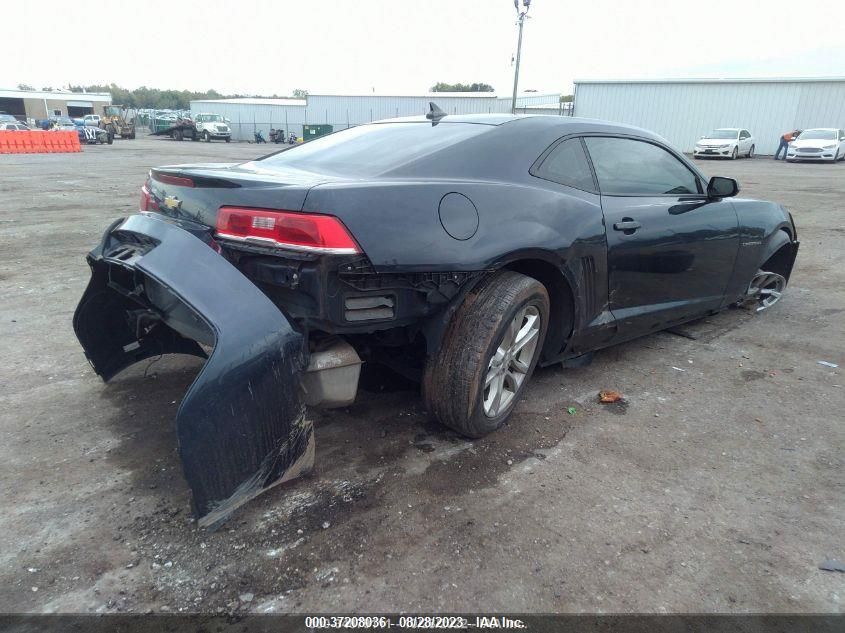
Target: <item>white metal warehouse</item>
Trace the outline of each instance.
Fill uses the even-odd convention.
[[[575,82],[575,116],[608,120],[633,125],[655,131],[683,152],[691,152],[696,141],[712,129],[722,127],[748,128],[756,139],[756,153],[761,154],[774,154],[780,136],[786,131],[816,127],[845,128],[845,77],[830,78],[750,79],[698,79],[617,81],[585,80]]]
[[[255,131],[260,130],[266,139],[270,128],[281,129],[302,136],[303,125],[331,125],[336,130],[383,119],[426,114],[430,102],[434,102],[448,114],[470,114],[511,112],[512,96],[498,96],[493,93],[462,93],[434,93],[415,95],[308,95],[305,100],[245,98],[191,101],[191,114],[206,113],[219,114],[230,119],[234,139],[239,140],[252,140]],[[517,108],[546,105],[550,108],[558,108],[560,93],[524,93],[517,98]]]

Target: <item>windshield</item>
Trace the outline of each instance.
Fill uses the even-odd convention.
[[[490,126],[478,124],[440,122],[437,126],[427,122],[407,122],[363,125],[338,132],[309,142],[258,161],[261,167],[291,167],[318,173],[333,173],[368,177],[379,174],[436,151],[491,130]]]
[[[722,129],[717,129],[708,134],[705,138],[716,139],[734,139],[738,137],[738,130]]]
[[[207,121],[223,121],[223,117],[221,115],[213,114],[207,114],[209,115],[204,115],[204,119]]]
[[[835,140],[837,137],[835,130],[815,129],[803,131],[798,138],[798,140]]]

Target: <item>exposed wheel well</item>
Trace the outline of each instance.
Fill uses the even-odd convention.
[[[558,267],[544,260],[528,259],[509,263],[504,268],[532,277],[544,285],[549,295],[550,303],[550,321],[542,353],[543,357],[550,358],[558,356],[571,335],[574,325],[575,311],[574,296],[571,288],[564,275]]]
[[[794,252],[795,246],[790,241],[782,246],[774,253],[761,265],[761,269],[769,272],[773,272],[781,275],[788,280],[791,273],[792,267],[794,260]],[[788,236],[789,234],[788,230],[782,229]]]

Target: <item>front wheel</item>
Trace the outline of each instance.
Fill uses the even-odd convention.
[[[780,300],[786,287],[787,283],[786,278],[777,273],[765,271],[761,269],[755,275],[750,282],[746,295],[746,303],[753,305],[758,313],[770,308]]]
[[[205,131],[204,134],[204,138],[205,142],[211,142],[211,136],[208,131]]]
[[[225,137],[225,142],[228,143],[229,143],[231,139],[229,138],[231,137]]]
[[[749,159],[754,157],[755,150],[755,146],[753,145],[752,145],[749,151],[747,156]]]
[[[738,148],[736,145],[733,149],[731,156],[731,158],[732,160],[736,160],[738,157]]]
[[[509,417],[531,376],[538,360],[548,326],[550,307],[548,294],[544,286],[533,278],[511,271],[504,271],[485,280],[466,297],[454,316],[438,350],[427,359],[423,384],[423,398],[429,412],[445,425],[468,437],[481,437],[501,427]]]

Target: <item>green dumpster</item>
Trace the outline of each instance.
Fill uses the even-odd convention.
[[[303,141],[306,142],[325,135],[333,133],[333,125],[323,124],[321,125],[303,125]]]

